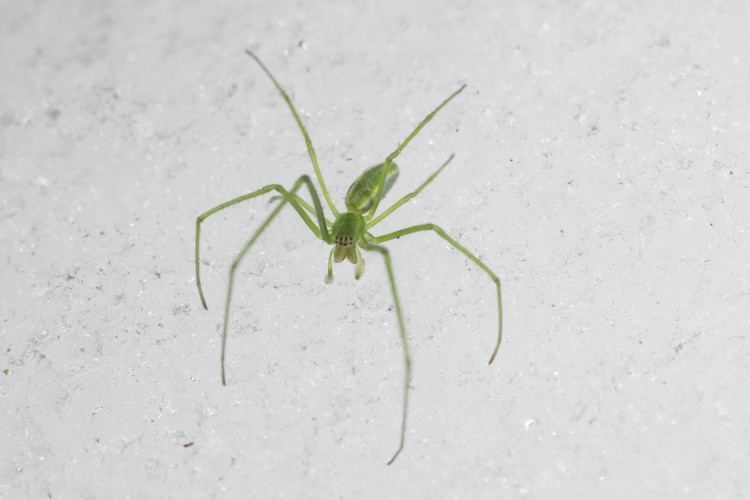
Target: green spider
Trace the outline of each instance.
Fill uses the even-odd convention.
[[[350,187],[345,198],[346,211],[340,212],[332,202],[321,173],[311,140],[288,95],[268,69],[252,51],[246,50],[271,80],[287,104],[305,140],[308,152],[319,184],[328,206],[335,217],[334,223],[326,219],[318,194],[309,176],[302,175],[289,191],[276,183],[218,205],[197,217],[195,255],[196,281],[203,308],[207,308],[200,281],[200,224],[210,216],[228,207],[273,191],[280,193],[271,199],[281,200],[236,256],[230,268],[224,315],[221,354],[221,383],[226,386],[225,359],[230,308],[236,270],[247,252],[287,203],[292,206],[316,237],[333,246],[328,259],[328,270],[325,280],[328,284],[333,282],[332,264],[346,259],[355,265],[355,278],[359,279],[365,269],[360,249],[379,253],[383,256],[395,306],[405,365],[402,418],[398,448],[387,464],[392,464],[404,448],[411,376],[411,363],[405,326],[396,288],[389,252],[380,243],[422,231],[433,231],[481,268],[496,284],[499,318],[498,340],[488,363],[492,364],[498,352],[502,336],[501,281],[483,262],[434,224],[420,224],[380,236],[374,236],[368,231],[401,206],[418,195],[453,160],[453,154],[424,182],[414,191],[406,195],[376,217],[375,215],[380,203],[396,181],[399,171],[394,160],[427,123],[450,101],[464,89],[463,85],[426,116],[407,138],[380,164],[368,169],[356,179]],[[303,184],[308,188],[312,201],[312,206],[296,194]],[[311,216],[317,219],[316,225]]]

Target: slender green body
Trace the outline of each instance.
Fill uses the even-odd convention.
[[[392,464],[404,447],[407,424],[411,374],[411,362],[407,335],[389,252],[381,243],[419,232],[431,231],[450,244],[485,272],[496,286],[499,326],[496,344],[489,361],[491,365],[498,352],[502,337],[502,309],[500,280],[482,261],[434,224],[422,224],[409,227],[381,236],[374,236],[368,231],[401,206],[419,194],[452,160],[453,154],[415,190],[400,199],[376,216],[382,198],[389,192],[399,175],[399,170],[394,160],[427,123],[450,101],[464,89],[464,84],[424,118],[405,140],[381,163],[364,171],[351,185],[345,197],[346,211],[341,213],[333,203],[324,181],[310,137],[286,92],[256,55],[247,51],[271,80],[285,101],[305,141],[311,162],[324,199],[334,218],[333,222],[326,218],[320,199],[310,177],[302,174],[289,191],[276,183],[223,203],[201,214],[196,220],[195,266],[197,287],[203,307],[207,309],[200,278],[200,225],[210,216],[231,206],[274,191],[279,193],[270,200],[281,200],[241,249],[230,266],[222,332],[221,359],[221,382],[226,385],[225,361],[228,329],[235,276],[239,265],[252,246],[284,207],[289,204],[315,236],[333,247],[329,253],[326,283],[333,283],[333,264],[347,260],[355,265],[355,278],[359,279],[364,271],[364,261],[360,249],[377,253],[383,257],[392,295],[404,360],[403,399],[399,446],[387,465]],[[304,184],[310,194],[311,204],[297,194]]]

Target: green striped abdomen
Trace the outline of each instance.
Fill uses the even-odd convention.
[[[374,203],[377,192],[378,184],[385,164],[380,164],[366,170],[353,182],[348,191],[345,200],[347,209],[352,212],[361,214],[369,210]],[[399,171],[396,163],[391,163],[385,178],[385,182],[383,188],[383,198],[388,193],[398,177]]]

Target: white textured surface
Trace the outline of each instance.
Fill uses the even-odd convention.
[[[0,497],[5,498],[686,498],[747,498],[750,494],[750,264],[750,52],[747,2],[424,2],[420,3],[308,2],[78,2],[2,2],[0,23],[0,332],[0,469]],[[415,362],[407,449],[391,468],[384,465],[397,443],[402,359],[382,263],[371,255],[363,281],[354,283],[352,266],[338,265],[334,286],[323,284],[328,250],[288,210],[243,266],[231,329],[228,388],[218,382],[219,331],[228,264],[248,233],[270,209],[261,199],[206,222],[203,251],[209,312],[200,308],[193,276],[193,218],[215,204],[273,182],[289,185],[302,173],[311,173],[303,142],[280,98],[243,49],[254,48],[289,90],[311,134],[336,201],[362,169],[381,160],[425,113],[464,81],[470,85],[407,149],[391,200],[412,190],[453,151],[457,160],[421,196],[383,223],[376,233],[433,220],[476,252],[504,279],[506,339],[496,365],[486,367],[496,327],[492,283],[455,251],[428,233],[392,243]]]

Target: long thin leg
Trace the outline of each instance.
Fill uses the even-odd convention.
[[[411,361],[409,352],[408,341],[404,324],[402,312],[396,289],[394,277],[389,252],[385,247],[373,244],[363,244],[362,249],[380,252],[384,259],[394,301],[403,352],[405,367],[403,397],[403,404],[402,421],[399,446],[396,452],[388,462],[387,465],[391,465],[400,454],[404,446],[408,409],[411,374]]]
[[[318,212],[319,221],[321,224],[321,229],[324,233],[326,242],[330,243],[330,236],[322,219],[322,208],[319,200],[315,192],[309,177],[304,175],[296,181],[291,190],[287,191],[282,188],[280,191],[284,197],[282,201],[271,213],[245,244],[239,253],[235,258],[230,268],[229,280],[224,315],[224,319],[222,337],[221,360],[221,372],[222,384],[226,386],[225,365],[225,358],[229,317],[234,280],[236,270],[244,257],[255,242],[282,209],[286,203],[295,204],[293,196],[303,183],[310,188],[314,203]],[[296,207],[299,214],[305,214],[301,208]]]
[[[202,222],[210,216],[222,210],[239,203],[256,197],[264,194],[270,191],[278,191],[284,200],[280,206],[288,200],[292,205],[305,223],[317,237],[329,243],[331,242],[331,237],[328,231],[324,215],[321,204],[310,178],[307,176],[303,176],[297,181],[301,186],[301,183],[305,183],[310,191],[318,221],[319,227],[316,226],[307,214],[298,203],[293,193],[289,193],[286,189],[277,184],[267,186],[258,190],[223,203],[211,209],[197,217],[196,224],[195,262],[196,270],[196,282],[202,304],[206,310],[207,306],[202,289],[200,277],[200,230]]]
[[[246,49],[246,53],[255,60],[277,88],[288,106],[298,126],[304,137],[308,152],[314,168],[316,176],[321,188],[323,194],[329,207],[335,216],[340,215],[332,201],[325,184],[319,167],[315,151],[308,133],[305,128],[288,95],[269,70],[255,54],[251,51]]]
[[[502,335],[502,312],[501,289],[501,283],[496,274],[474,255],[452,238],[445,233],[441,228],[433,224],[422,224],[390,233],[373,239],[373,243],[380,243],[401,237],[410,234],[423,231],[433,231],[457,249],[481,268],[490,277],[497,287],[497,297],[499,317],[499,326],[497,342],[488,364],[492,364],[498,352],[501,343]]]
[[[454,156],[453,153],[433,174],[414,191],[408,194],[396,202],[390,207],[380,214],[379,216],[367,223],[366,227],[369,229],[385,218],[402,205],[417,196],[426,186],[430,184],[445,167],[450,163]]]
[[[373,205],[364,220],[368,221],[371,219],[375,213],[382,198],[383,190],[388,170],[390,165],[393,161],[428,122],[449,102],[467,86],[465,84],[452,94],[422,120],[418,126],[413,131],[386,159],[380,180],[377,193]]]
[[[297,194],[294,194],[293,197],[299,205],[300,205],[312,215],[317,216],[314,207],[312,206]],[[280,195],[278,195],[270,198],[268,201],[270,203],[277,201],[284,197]],[[325,220],[328,227],[332,226],[332,222],[326,218]]]

